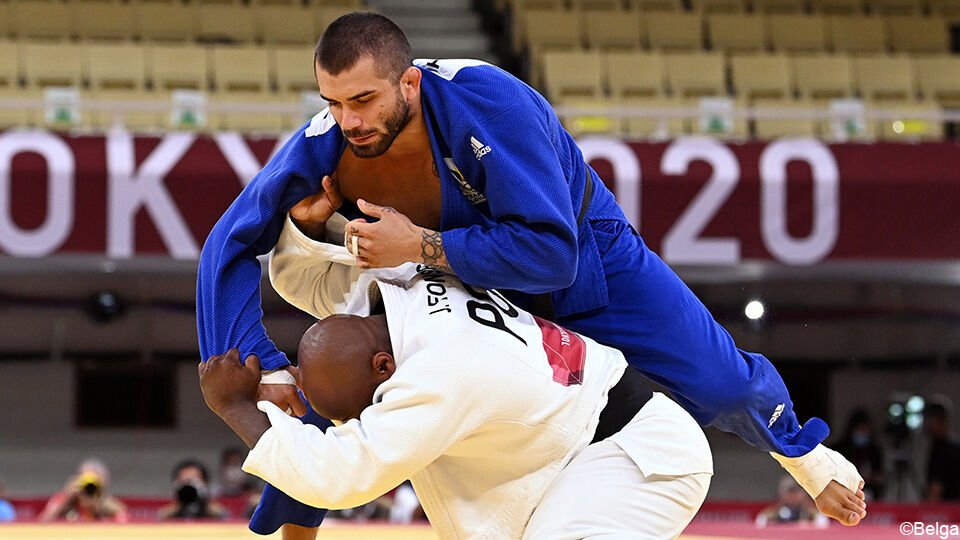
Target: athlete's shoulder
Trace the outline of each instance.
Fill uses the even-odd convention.
[[[444,103],[450,110],[461,108],[471,109],[474,114],[482,114],[486,116],[511,109],[540,95],[524,82],[501,68],[480,60],[464,59],[419,59],[414,61],[415,65],[425,72],[425,79],[427,90],[434,102]]]

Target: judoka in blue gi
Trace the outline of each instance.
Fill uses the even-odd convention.
[[[562,325],[623,351],[629,362],[666,389],[700,422],[737,434],[750,445],[770,453],[797,476],[803,457],[825,450],[819,443],[830,433],[826,423],[814,417],[801,426],[780,375],[764,356],[740,350],[698,299],[660,258],[647,248],[544,98],[529,86],[496,66],[467,60],[411,60],[409,45],[398,27],[381,15],[355,12],[330,24],[317,47],[316,70],[320,91],[330,106],[297,131],[237,198],[210,233],[199,262],[197,309],[200,350],[204,359],[238,347],[242,358],[255,353],[265,371],[290,364],[265,333],[260,302],[261,267],[256,257],[271,251],[292,207],[300,230],[316,238],[324,224],[310,219],[320,209],[334,207],[348,219],[347,240],[362,267],[391,267],[409,261],[429,264],[456,274],[467,284],[502,290],[516,303],[542,315],[553,315]],[[866,514],[858,484],[822,475],[805,486],[827,514],[846,524],[855,524]],[[256,533],[270,533],[286,522],[313,528],[322,521],[323,511],[307,507],[268,487],[250,526]],[[302,409],[291,385],[262,385],[266,398]],[[326,426],[324,419],[308,417],[304,420]]]

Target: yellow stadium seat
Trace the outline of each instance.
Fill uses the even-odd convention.
[[[692,4],[693,10],[707,15],[715,13],[741,13],[746,11],[746,5],[744,0],[692,0]]]
[[[754,123],[754,132],[757,139],[768,140],[784,137],[810,137],[819,135],[818,130],[819,122],[812,118],[796,118],[777,117],[773,118],[755,118]],[[813,106],[813,104],[803,101],[797,101],[788,98],[786,99],[758,99],[752,105],[757,108],[774,112],[778,109],[799,109]]]
[[[354,11],[366,9],[364,0],[307,0],[307,4],[312,7],[332,7]]]
[[[793,57],[793,71],[794,79],[801,98],[815,102],[821,102],[841,98],[847,98],[853,95],[852,69],[849,58],[843,55],[830,56],[826,55],[803,55]]]
[[[0,2],[0,40],[7,38],[11,32],[10,24],[11,16],[10,4],[4,2]]]
[[[828,35],[833,47],[836,52],[853,53],[880,53],[886,50],[887,39],[883,22],[880,17],[860,15],[839,15],[829,17],[827,21]]]
[[[826,15],[849,15],[864,14],[864,5],[863,0],[811,0],[811,5],[812,11]]]
[[[69,39],[72,35],[72,24],[70,7],[62,2],[50,0],[17,0],[10,5],[11,19],[10,25],[13,34],[20,39],[45,39],[58,40]]]
[[[239,5],[221,4],[198,5],[198,31],[197,36],[198,40],[205,41],[228,43],[248,43],[254,41],[257,33],[256,26],[254,19],[255,10]]]
[[[638,99],[645,99],[666,96],[666,71],[662,54],[657,52],[635,53],[611,52],[602,57],[603,79],[607,84],[611,94],[615,98],[623,100]]]
[[[891,47],[894,52],[915,53],[943,53],[949,51],[949,38],[945,21],[938,17],[904,16],[892,16],[887,18],[887,24]]]
[[[310,8],[299,6],[268,5],[257,8],[257,17],[260,39],[266,44],[283,44],[288,45],[315,44],[318,38],[313,18],[314,15]]]
[[[572,9],[579,11],[621,11],[623,7],[621,0],[571,0]]]
[[[930,13],[934,16],[938,16],[950,19],[955,21],[960,15],[960,0],[928,0],[927,4],[929,5]]]
[[[783,14],[769,16],[768,23],[768,33],[774,51],[794,52],[825,51],[827,42],[824,19],[818,15],[792,15]]]
[[[132,5],[106,2],[86,2],[74,1],[72,5],[74,21],[77,36],[83,40],[109,39],[114,40],[130,40],[134,34],[134,9]]]
[[[662,54],[655,52],[644,53],[608,52],[602,56],[603,77],[607,82],[611,95],[618,99],[647,99],[661,97],[665,94],[665,70]]]
[[[314,47],[279,47],[271,51],[272,59],[272,72],[279,93],[283,94],[298,95],[304,91],[317,91],[316,77],[313,65]]]
[[[276,96],[270,91],[269,76],[269,63],[267,51],[263,47],[248,46],[236,47],[221,46],[212,48],[211,63],[217,90],[210,103],[237,103],[251,105],[259,105],[276,103]],[[254,131],[277,131],[283,128],[282,115],[268,112],[223,111],[211,115],[211,128],[249,132]]]
[[[137,32],[143,41],[192,41],[196,35],[196,23],[194,17],[194,7],[180,4],[148,3],[142,1],[135,5]]]
[[[668,12],[681,11],[683,8],[681,0],[628,0],[628,9],[632,11],[649,12]]]
[[[735,55],[730,58],[732,85],[735,95],[746,104],[750,104],[759,99],[770,100],[787,100],[792,99],[792,93],[791,72],[789,59],[785,55],[779,54],[766,55],[755,54],[753,55]]]
[[[753,14],[715,14],[708,17],[708,32],[711,45],[713,49],[729,52],[750,51],[763,51],[766,47],[765,28],[762,16]]]
[[[66,86],[80,87],[82,79],[82,55],[79,47],[66,43],[38,43],[34,42],[22,44],[22,56],[25,79],[29,87]]]
[[[153,86],[156,91],[163,92],[168,92],[175,89],[188,89],[206,91],[209,87],[207,55],[206,49],[201,46],[182,44],[170,44],[168,45],[155,45],[147,47],[146,52],[148,75],[148,79],[153,81]]]
[[[868,7],[872,13],[883,16],[890,15],[918,15],[922,12],[923,8],[920,0],[868,0]]]
[[[854,59],[854,72],[859,92],[863,99],[874,103],[901,102],[905,103],[914,101],[916,97],[916,85],[913,72],[913,64],[910,58],[905,56],[877,56],[873,57],[862,57]]]
[[[16,43],[5,41],[0,41],[0,89],[14,89],[18,87],[21,74],[19,52]]]
[[[544,51],[556,48],[574,48],[580,46],[580,17],[578,12],[562,10],[529,10],[524,20],[527,44],[533,51]]]
[[[545,53],[543,57],[544,80],[549,100],[558,102],[572,98],[580,99],[584,98],[597,99],[603,97],[603,89],[601,81],[601,69],[600,52],[596,50],[589,51],[557,51]]]
[[[146,73],[145,53],[142,46],[130,44],[92,44],[83,46],[85,73],[91,89],[95,90],[114,89],[141,90],[145,87]]]
[[[921,93],[925,99],[934,101],[944,107],[960,107],[960,57],[951,55],[939,55],[928,57],[919,57],[914,59],[918,85]]]
[[[665,55],[665,65],[668,84],[674,96],[684,99],[696,98],[710,96],[726,96],[724,59],[720,52],[696,52],[694,53],[673,53]]]
[[[805,11],[805,0],[752,0],[754,12],[766,14],[797,14]]]
[[[263,93],[270,90],[269,79],[269,63],[266,49],[254,46],[217,46],[212,49],[211,65],[217,92],[222,93],[240,92],[245,93]]]
[[[648,13],[645,18],[646,26],[645,32],[651,49],[666,51],[686,51],[701,50],[703,46],[703,23],[701,15],[697,13],[657,13]]]
[[[641,45],[641,23],[639,15],[635,12],[598,11],[584,13],[584,26],[586,42],[589,47],[601,49],[639,49]]]
[[[327,26],[335,20],[343,15],[350,13],[356,10],[355,8],[333,5],[318,5],[320,6],[310,8],[314,13],[315,34],[319,37]]]

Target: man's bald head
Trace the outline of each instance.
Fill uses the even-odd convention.
[[[371,404],[376,387],[393,375],[395,366],[385,315],[362,317],[350,315],[336,315],[324,319],[311,326],[303,336],[298,350],[299,368],[299,384],[307,400],[318,413],[332,420],[344,421],[359,417],[361,411]]]

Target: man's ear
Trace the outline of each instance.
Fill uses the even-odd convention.
[[[419,97],[420,84],[422,76],[420,69],[414,66],[410,66],[403,73],[400,80],[401,91],[404,97],[409,100],[412,100]]]
[[[372,366],[374,373],[374,377],[378,382],[382,382],[390,378],[395,371],[396,367],[395,361],[392,355],[386,352],[379,352],[372,358]]]

